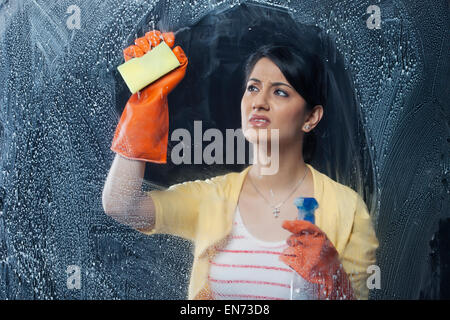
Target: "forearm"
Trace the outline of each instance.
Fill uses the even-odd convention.
[[[144,197],[142,190],[142,185],[145,169],[145,161],[131,160],[124,157],[119,154],[116,154],[105,183],[102,195],[102,201],[104,210],[106,214],[123,215],[132,214],[137,207],[137,203]]]

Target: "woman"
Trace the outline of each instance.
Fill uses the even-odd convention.
[[[189,288],[189,299],[289,299],[289,281],[295,271],[308,283],[319,284],[316,299],[368,299],[366,268],[375,262],[375,252],[378,244],[366,206],[360,196],[350,188],[338,183],[315,169],[304,161],[304,136],[316,127],[326,111],[324,69],[320,58],[306,51],[276,44],[262,47],[249,57],[246,66],[246,88],[241,101],[242,128],[246,138],[259,152],[254,164],[239,173],[234,172],[208,179],[191,181],[174,185],[163,191],[141,192],[141,185],[146,162],[166,163],[168,124],[167,96],[184,76],[188,60],[179,46],[173,49],[181,66],[130,98],[119,122],[111,149],[117,154],[108,176],[103,193],[103,205],[106,213],[146,234],[165,233],[182,237],[195,243],[194,261]],[[124,51],[125,59],[143,55],[163,39],[172,47],[174,43],[173,34],[151,31]],[[316,214],[316,225],[303,221],[295,221],[298,209],[291,204],[299,196],[316,198],[319,204]],[[279,161],[275,173],[265,174],[275,158]],[[270,148],[278,142],[278,150]]]

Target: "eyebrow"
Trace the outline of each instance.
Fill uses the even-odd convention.
[[[293,89],[292,86],[289,85],[285,83],[281,82],[275,82],[270,85],[272,86],[283,85],[288,87],[292,89]],[[251,78],[247,81],[251,81],[252,80],[256,82],[260,83],[262,82],[258,79],[254,78]]]

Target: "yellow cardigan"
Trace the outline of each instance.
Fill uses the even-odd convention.
[[[215,252],[214,245],[221,245],[231,231],[234,214],[245,177],[252,165],[240,172],[233,172],[204,180],[189,181],[173,185],[165,190],[155,190],[147,192],[155,204],[155,226],[153,230],[140,230],[146,234],[168,234],[181,237],[191,241],[195,244],[194,257],[189,287],[188,300],[211,299],[208,277],[209,269],[209,259],[213,258]],[[366,282],[368,276],[367,267],[375,263],[375,253],[378,243],[367,207],[361,197],[352,189],[333,180],[307,164],[312,173],[314,184],[314,196],[320,205],[315,213],[315,223],[327,236],[339,253],[340,260],[351,281],[357,299],[368,299],[368,289]]]

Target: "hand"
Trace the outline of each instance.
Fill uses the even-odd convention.
[[[167,95],[177,86],[180,81],[184,78],[188,61],[187,57],[181,47],[177,46],[172,51],[180,62],[180,66],[165,75],[130,97],[121,116],[115,132],[111,150],[122,155],[127,158],[135,160],[140,160],[158,163],[167,163],[167,153],[169,122],[169,116]],[[135,45],[130,46],[123,51],[124,57],[126,61],[135,57],[140,57],[160,43],[162,37],[171,49],[175,41],[174,33],[170,32],[161,34],[157,29],[146,33],[145,37],[142,37],[135,40]]]
[[[307,221],[300,220],[286,221],[282,223],[283,228],[293,233],[287,240],[289,247],[284,250],[279,259],[295,270],[299,274],[307,281],[319,285],[318,299],[355,299],[350,282],[339,260],[339,254],[331,242],[324,233],[316,226]]]
[[[174,44],[175,40],[174,34],[172,32],[162,33],[157,30],[153,30],[146,33],[144,37],[138,38],[135,41],[135,45],[132,45],[123,50],[124,57],[125,61],[127,61],[135,57],[141,57],[150,50],[155,47],[163,40],[164,40],[169,47],[172,48]]]
[[[180,46],[176,46],[172,51],[180,62],[180,66],[171,72],[151,84],[143,89],[141,94],[134,94],[132,97],[134,96],[139,99],[143,99],[143,97],[148,92],[155,92],[157,88],[161,88],[165,96],[169,94],[184,77],[186,67],[188,60],[183,50]],[[163,39],[169,47],[172,48],[175,42],[175,37],[173,32],[162,33],[157,30],[153,30],[146,33],[146,36],[135,39],[135,45],[132,45],[123,50],[124,59],[127,61],[133,58],[142,56],[155,47],[160,44]],[[156,95],[160,95],[159,91]]]

